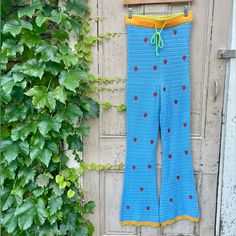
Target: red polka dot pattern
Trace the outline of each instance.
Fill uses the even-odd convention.
[[[155,64],[153,67],[154,72],[155,70],[156,72],[158,68]]]
[[[158,93],[156,92],[154,92],[153,95],[155,97],[157,97]]]

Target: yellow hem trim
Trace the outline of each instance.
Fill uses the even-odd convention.
[[[133,25],[137,26],[141,26],[151,28],[157,28],[159,29],[164,28],[168,28],[176,26],[184,23],[191,22],[192,22],[192,13],[193,12],[189,11],[188,16],[184,16],[184,13],[178,13],[160,16],[156,16],[138,15],[133,15],[130,19],[127,15],[125,18],[125,24]]]
[[[184,219],[189,220],[193,222],[197,222],[200,221],[200,218],[195,218],[190,216],[184,215],[180,216],[177,216],[176,218],[163,222],[159,223],[155,222],[145,222],[129,221],[123,221],[122,220],[121,225],[125,226],[123,225],[127,225],[144,226],[161,227],[163,227],[173,223],[177,221],[182,220]]]
[[[149,226],[156,227],[160,227],[161,225],[160,223],[150,222],[144,222],[130,221],[124,221],[120,223],[122,224],[120,225],[128,225],[143,226]]]

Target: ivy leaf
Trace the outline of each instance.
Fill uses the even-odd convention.
[[[60,86],[56,87],[52,92],[52,95],[55,99],[60,101],[61,102],[65,104],[65,102],[67,99],[67,93],[62,86]]]
[[[22,168],[24,169],[20,169],[18,175],[18,179],[20,180],[21,184],[23,187],[31,181],[33,182],[35,178],[36,172],[36,170],[28,168]]]
[[[82,117],[83,114],[79,107],[75,104],[71,103],[69,103],[66,107],[62,114],[59,114],[71,124],[74,125],[76,125],[79,117]]]
[[[81,136],[79,137],[84,136],[88,136],[90,127],[89,126],[88,124],[80,124],[79,126],[75,128],[75,131],[76,135]]]
[[[40,59],[46,62],[49,61],[59,62],[58,61],[56,53],[57,55],[57,47],[51,45],[46,42],[42,42],[41,45],[40,43],[36,49],[36,52],[39,53],[41,53],[41,55]]]
[[[3,33],[9,33],[13,35],[14,37],[20,33],[21,31],[22,26],[21,25],[18,21],[14,20],[10,21],[6,22],[6,23],[3,27]]]
[[[47,148],[43,150],[41,150],[41,152],[39,154],[38,159],[40,160],[48,167],[50,161],[52,156],[52,152],[48,149]]]
[[[15,217],[20,215],[25,214],[25,212],[31,209],[33,210],[34,206],[34,201],[31,199],[29,198],[27,199],[18,207],[17,208],[15,211],[14,215]]]
[[[25,77],[23,73],[19,72],[15,72],[15,70],[12,75],[13,79],[15,83],[17,82],[21,82]],[[18,67],[18,69],[19,71],[21,67]],[[15,69],[16,68],[17,68],[15,65],[14,71]]]
[[[89,235],[88,232],[88,228],[85,226],[81,226],[83,227],[80,227],[76,233],[76,235],[82,236],[86,236]]]
[[[24,155],[28,155],[29,153],[29,146],[28,142],[24,141],[20,141],[19,143],[18,141],[18,145],[20,152]]]
[[[59,188],[59,186],[54,182],[51,183],[49,188],[52,189],[53,193],[57,196],[61,196],[64,192],[64,190]]]
[[[32,136],[31,141],[31,145],[39,147],[41,149],[43,149],[45,142],[45,138],[42,136],[37,134],[37,135]]]
[[[83,142],[82,142],[80,137],[76,135],[69,135],[67,138],[67,142],[69,146],[69,149],[81,151],[83,150]]]
[[[64,42],[69,37],[67,32],[63,29],[56,29],[52,31],[52,35],[53,37],[58,39],[59,40],[61,41],[59,42]]]
[[[67,1],[67,6],[66,4],[67,10],[68,10],[77,15],[83,18],[85,14],[89,9],[86,2],[84,1],[86,0],[73,0],[71,1]]]
[[[35,220],[37,224],[42,225],[44,224],[46,216],[45,205],[44,201],[40,198],[37,199],[37,202],[36,202],[32,199],[28,198],[17,208],[14,214],[15,217],[18,216],[18,224],[20,229],[22,230],[26,230],[32,225],[33,221],[34,220]]]
[[[37,15],[36,21],[36,25],[40,27],[48,20],[48,17],[42,16],[44,15],[39,15],[38,17]]]
[[[37,158],[40,154],[40,153],[42,150],[42,149],[36,146],[32,148],[30,152],[30,156],[31,160],[33,160]]]
[[[12,77],[8,75],[7,76],[3,76],[1,79],[0,84],[2,88],[2,89],[5,93],[6,95],[10,95],[10,93],[11,93],[14,86],[15,85]]]
[[[45,70],[49,72],[53,75],[55,76],[56,75],[62,70],[62,66],[60,64],[50,61],[48,62],[46,62],[45,66],[46,64],[46,66]]]
[[[99,106],[98,102],[97,102],[90,98],[88,98],[84,99],[84,101],[85,103],[90,105],[90,107],[89,111],[83,110],[84,116],[85,119],[94,118],[100,117],[99,116]]]
[[[39,36],[39,35],[34,34],[30,31],[25,32],[27,33],[22,34],[21,39],[21,41],[24,45],[25,44],[30,48],[31,48],[38,44],[41,40]]]
[[[33,28],[32,24],[31,23],[24,20],[21,20],[20,23],[22,28],[27,29],[31,31]]]
[[[39,222],[40,225],[43,225],[45,221],[47,215],[46,214],[45,208],[45,204],[42,198],[39,198],[36,205],[36,217],[35,217],[36,219],[35,220]]]
[[[67,193],[68,198],[72,198],[75,194],[75,192],[71,189],[69,189]]]
[[[54,154],[58,154],[59,152],[58,145],[54,142],[48,142],[47,144],[47,148]]]
[[[43,64],[41,64],[34,59],[31,59],[24,63],[22,68],[23,70],[22,72],[25,74],[30,75],[28,76],[39,77],[41,79],[44,73],[45,67],[45,65]]]
[[[80,80],[84,77],[85,77],[85,72],[76,70],[71,70],[67,72],[64,71],[60,74],[59,79],[59,83],[64,86],[69,90],[75,92],[76,92],[75,88],[79,87]]]
[[[8,162],[9,163],[16,159],[16,158],[20,152],[25,155],[27,155],[29,152],[29,147],[27,142],[21,142],[15,143],[10,140],[5,140],[1,142],[1,151],[4,151],[5,157],[5,158]]]
[[[59,12],[55,10],[54,9],[51,13],[51,15],[50,20],[58,24],[60,24],[61,20],[61,16]]]
[[[7,39],[7,40],[3,42],[2,46],[2,50],[5,51],[6,51],[8,57],[9,56],[15,57],[17,53],[22,54],[22,53],[24,49],[23,45],[20,43],[16,44],[18,43],[13,39]]]
[[[120,104],[117,108],[118,111],[125,111],[126,109],[126,105],[124,104]]]
[[[91,201],[87,202],[84,206],[84,212],[85,214],[89,214],[93,213],[93,211],[96,205],[94,201]]]
[[[30,209],[27,211],[22,215],[18,218],[18,224],[20,229],[25,231],[26,230],[31,227],[31,226],[33,222],[33,216],[34,210],[32,209]]]
[[[38,147],[33,147],[31,151],[30,152],[30,156],[31,160],[33,160],[37,158],[39,160],[43,163],[48,167],[50,161],[52,156],[52,152],[47,148],[41,149]]]
[[[7,120],[9,121],[7,122],[12,122],[16,121],[23,120],[26,118],[27,111],[27,107],[26,106],[22,106],[22,103],[21,105],[15,104],[11,104],[5,108],[5,114],[4,119]]]
[[[43,120],[40,122],[39,122],[38,126],[39,130],[42,135],[46,135],[50,130],[56,130],[54,131],[59,132],[60,128],[61,128],[61,124],[60,120],[55,117],[47,117],[47,118]]]
[[[13,141],[15,141],[19,139],[24,140],[25,140],[27,136],[31,133],[35,133],[37,129],[36,125],[34,124],[21,124],[23,125],[18,125],[18,127],[13,128],[11,132],[11,137]]]
[[[0,182],[1,187],[4,183],[5,179],[14,179],[15,177],[15,172],[10,170],[6,168],[1,168],[0,171],[1,169]]]
[[[10,192],[11,192],[10,188],[6,187],[5,188],[1,188],[0,196],[1,206],[1,210],[4,211],[10,208],[13,202],[12,200],[13,196],[11,196]]]
[[[33,0],[32,3],[32,5],[30,6],[26,6],[18,10],[18,17],[20,18],[24,16],[27,16],[31,18],[34,13],[36,9],[42,9],[42,6],[40,1],[38,0]]]
[[[66,67],[70,67],[72,65],[76,65],[78,62],[78,57],[77,55],[72,53],[69,53],[64,55],[62,54],[58,54],[58,58],[60,62],[62,60],[64,63]]]
[[[47,92],[47,87],[42,85],[43,86],[35,86],[29,90],[25,93],[28,96],[32,96],[33,98],[33,104],[36,109],[45,108],[43,107],[47,107],[50,109],[48,110],[53,110],[55,108],[56,102],[52,95],[52,94]]]
[[[109,103],[108,101],[103,104],[103,109],[107,109],[106,110],[110,108],[111,106],[110,101]]]
[[[5,159],[9,162],[7,163],[11,163],[14,159],[15,160],[18,155],[19,151],[18,146],[16,143],[14,143],[5,150]]]
[[[12,234],[15,230],[17,226],[17,219],[18,218],[14,217],[14,208],[12,208],[9,210],[0,217],[2,217],[1,222],[1,224],[5,227],[6,227],[7,232],[10,234]]]
[[[41,174],[37,177],[36,182],[39,187],[46,187],[49,183],[49,176],[48,175],[44,173],[45,174]]]
[[[63,203],[62,199],[61,197],[57,197],[54,196],[50,197],[48,202],[50,215],[51,216],[57,212],[59,210],[60,210]]]

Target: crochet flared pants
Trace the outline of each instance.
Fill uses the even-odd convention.
[[[193,221],[199,221],[200,213],[194,177],[190,139],[190,40],[192,20],[192,12],[187,17],[182,13],[159,17],[137,15],[133,15],[131,19],[126,16],[126,25],[128,48],[128,71],[126,93],[126,102],[127,106],[126,127],[127,132],[125,169],[120,216],[121,225],[137,225],[164,226],[180,219],[187,219]],[[162,151],[161,186],[158,198],[157,172],[156,153],[158,135],[160,135],[162,144]]]

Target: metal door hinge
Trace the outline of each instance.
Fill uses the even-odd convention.
[[[217,54],[218,59],[223,59],[236,58],[236,50],[218,50],[218,56]]]

